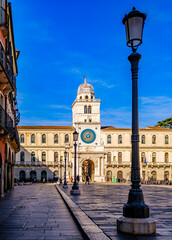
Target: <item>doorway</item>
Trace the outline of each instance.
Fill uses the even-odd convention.
[[[85,160],[82,165],[82,180],[84,181],[86,180],[86,176],[88,175],[90,179],[91,182],[94,182],[94,162],[90,160]]]

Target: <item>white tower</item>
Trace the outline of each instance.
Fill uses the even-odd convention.
[[[76,129],[79,134],[78,143],[78,151],[79,159],[78,163],[79,169],[79,175],[82,176],[83,163],[86,161],[92,164],[91,169],[92,169],[90,174],[93,174],[89,177],[94,181],[104,181],[104,175],[103,171],[104,163],[104,147],[101,143],[100,130],[101,130],[100,121],[100,103],[101,103],[100,99],[95,99],[94,89],[92,85],[86,82],[86,78],[84,76],[84,83],[80,85],[77,92],[77,96],[72,106],[73,118],[73,125]]]

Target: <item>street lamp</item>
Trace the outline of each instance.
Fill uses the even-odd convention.
[[[63,188],[68,188],[68,186],[66,180],[66,164],[67,152],[65,150],[64,154],[65,158],[65,170],[64,179],[64,183]]]
[[[76,180],[76,151],[77,143],[76,143],[78,140],[78,135],[79,135],[76,131],[75,129],[75,132],[73,134],[73,141],[75,142],[74,145],[74,182],[72,188],[73,189],[69,192],[73,195],[79,195],[80,193],[79,187],[78,184]]]
[[[142,190],[140,187],[140,181],[139,146],[139,133],[138,110],[138,63],[141,58],[140,54],[136,52],[138,47],[142,42],[142,36],[144,24],[145,18],[146,20],[146,15],[138,11],[133,7],[132,11],[127,15],[126,14],[122,22],[125,26],[127,42],[127,46],[131,47],[133,52],[128,58],[131,64],[132,80],[132,142],[132,157],[131,180],[131,188],[129,191],[128,202],[124,205],[123,210],[123,217],[120,217],[117,221],[117,230],[120,232],[135,234],[146,234],[150,235],[156,232],[156,223],[153,219],[149,217],[149,206],[144,203],[144,199]]]
[[[62,159],[60,159],[60,186],[62,183]]]

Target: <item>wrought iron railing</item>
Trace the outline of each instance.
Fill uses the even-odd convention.
[[[2,107],[1,105],[0,108],[0,127],[5,129],[7,131],[12,135],[13,135],[13,121],[9,115],[7,113]]]
[[[0,63],[3,67],[8,78],[8,79],[10,82],[13,88],[16,89],[16,79],[14,74],[12,65],[11,64],[9,61],[7,56],[1,43],[0,44]]]
[[[18,132],[16,127],[14,127],[13,130],[13,139],[15,140],[18,147],[19,149],[20,147],[20,145]]]
[[[0,7],[0,26],[4,26],[7,30],[8,29],[9,21],[9,17],[6,10],[2,7]]]

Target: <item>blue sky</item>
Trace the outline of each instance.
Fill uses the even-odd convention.
[[[125,30],[122,21],[125,14],[131,11],[133,6],[138,10],[147,13],[143,36],[143,44],[138,48],[138,52],[143,55],[139,65],[139,115],[140,127],[153,126],[159,121],[171,116],[172,106],[172,49],[171,45],[172,41],[172,33],[171,29],[172,21],[172,2],[165,0],[147,1],[149,0],[123,0],[119,1],[115,0],[53,0],[48,2],[43,0],[32,0],[28,1],[18,0],[12,0],[13,21],[15,38],[16,49],[21,51],[18,61],[18,65],[19,73],[17,79],[17,90],[18,102],[21,118],[20,125],[72,125],[72,115],[71,106],[76,96],[78,86],[83,83],[83,76],[86,76],[88,82],[93,85],[96,98],[101,98],[101,121],[103,126],[111,125],[117,127],[131,127],[131,79],[130,64],[127,58],[131,51],[126,45]]]

